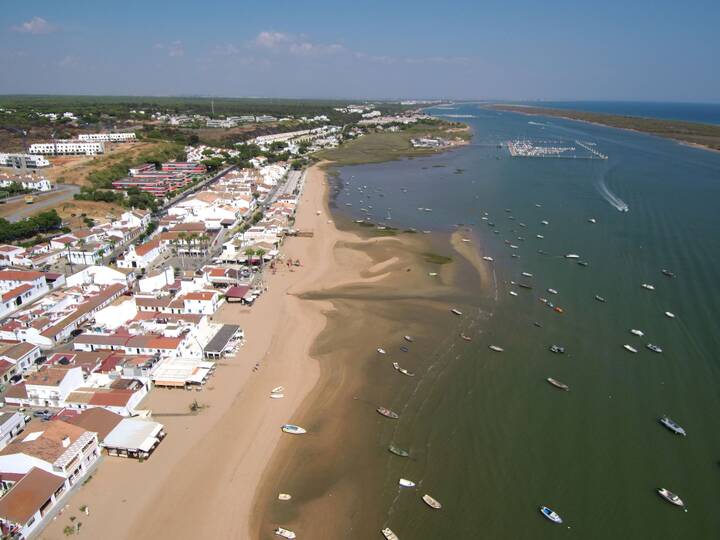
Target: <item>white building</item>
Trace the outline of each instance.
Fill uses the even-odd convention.
[[[16,154],[0,153],[0,166],[12,167],[21,169],[26,168],[35,169],[49,166],[50,162],[41,155],[21,154]]]
[[[2,270],[0,276],[0,318],[14,311],[24,304],[31,302],[49,291],[46,279],[42,273],[34,271]]]
[[[23,430],[26,424],[22,413],[16,412],[0,412],[0,449],[4,448],[15,436]]]
[[[27,151],[31,154],[64,155],[95,155],[104,153],[104,143],[100,142],[67,141],[63,140],[46,143],[35,143],[31,145]]]
[[[132,268],[145,269],[151,264],[167,250],[166,244],[161,243],[160,239],[157,238],[137,246],[132,243],[122,257],[117,260],[117,266],[121,268]]]
[[[132,142],[137,140],[134,131],[129,133],[105,133],[83,134],[78,135],[78,140],[85,142]]]
[[[52,185],[50,181],[44,177],[36,177],[30,176],[28,177],[22,177],[14,179],[13,178],[5,179],[0,179],[0,187],[8,187],[15,183],[19,184],[25,189],[40,191],[52,191]]]

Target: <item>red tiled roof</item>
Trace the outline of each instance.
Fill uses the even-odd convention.
[[[7,292],[2,295],[2,301],[4,302],[10,300],[19,296],[27,291],[32,289],[32,286],[26,283],[25,283]]]
[[[158,248],[160,245],[160,238],[153,240],[140,245],[135,248],[136,255],[143,256],[145,255],[154,249]]]
[[[89,401],[89,404],[103,407],[106,406],[114,406],[121,407],[126,406],[132,396],[133,392],[129,390],[113,390],[109,392],[95,392]]]
[[[171,337],[146,335],[148,336],[135,336],[129,339],[126,345],[128,347],[156,349],[176,349],[184,339]]]
[[[34,281],[44,276],[42,273],[35,271],[6,270],[5,270],[0,272],[0,280],[23,281]]]

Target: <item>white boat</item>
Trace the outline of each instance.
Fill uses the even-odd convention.
[[[399,537],[389,528],[385,528],[381,530],[382,535],[388,540],[399,540]]]
[[[596,224],[597,222],[595,218],[589,218],[588,221],[589,223]]]
[[[628,351],[634,354],[638,352],[638,350],[630,345],[628,344],[626,344],[622,346]]]
[[[308,432],[303,428],[299,426],[290,424],[284,424],[281,428],[283,432],[291,434],[304,434]]]
[[[271,390],[271,393],[281,393],[284,391],[284,387],[283,386],[279,386],[274,388]]]
[[[570,259],[578,259],[581,257],[577,254],[571,253],[565,255],[565,258]]]
[[[434,277],[438,275],[438,273],[436,272],[430,272],[428,275],[432,277]]]
[[[562,524],[563,520],[556,512],[547,507],[541,505],[540,510],[542,515],[552,522],[556,524]]]
[[[549,225],[549,222],[546,220],[542,220],[541,223],[543,225]]]
[[[558,291],[552,288],[548,288],[547,291],[548,292],[552,294],[558,295]]]
[[[285,501],[291,500],[292,496],[289,494],[284,493],[280,493],[278,496],[278,500]]]
[[[675,314],[671,313],[673,312],[666,311],[665,313],[666,317],[673,319],[675,318]]]
[[[643,282],[642,287],[648,290],[654,291],[655,289],[655,287],[653,285],[645,283],[644,284]]]
[[[408,342],[414,342],[414,338],[413,338],[410,336],[406,335],[402,337]]]
[[[514,244],[510,244],[509,248],[510,247],[512,249],[519,249],[519,246],[518,246]]]
[[[635,335],[639,337],[640,337],[644,336],[644,332],[640,330],[636,329],[631,329],[630,332]]]
[[[393,362],[393,367],[399,372],[405,375],[410,377],[414,376],[414,374],[403,368],[401,368],[398,362]]]
[[[458,316],[462,316],[462,312],[459,310],[455,308],[454,308],[450,310],[452,313]]]
[[[284,394],[282,393],[276,393],[274,392],[270,394],[270,398],[273,399],[280,399],[284,398]]]
[[[503,352],[504,350],[504,349],[496,345],[489,345],[489,349],[490,349],[496,352]]]
[[[540,239],[544,239],[546,237],[542,236],[544,235],[538,234],[537,233],[536,238]]]
[[[667,501],[672,504],[680,507],[684,507],[685,505],[681,498],[675,494],[664,488],[658,489],[658,494]]]
[[[514,291],[509,291],[509,294],[513,296],[518,296],[518,293]]]
[[[424,494],[422,498],[425,503],[429,506],[434,509],[438,509],[442,508],[442,506],[440,502],[439,502],[428,494]]]
[[[464,242],[471,242],[471,240],[470,239],[462,238],[461,241]]]
[[[415,482],[412,481],[407,479],[402,478],[399,480],[399,484],[402,488],[403,487],[411,488],[416,486]]]
[[[296,535],[293,531],[279,527],[274,530],[275,535],[280,536],[284,538],[291,539],[296,539]]]
[[[522,272],[521,275],[525,277],[532,278],[533,276],[533,274],[528,272]]]
[[[380,354],[386,354],[386,351],[382,348],[377,348],[377,352]]]
[[[482,256],[483,260],[491,262],[495,261],[494,260],[492,257],[488,256]]]

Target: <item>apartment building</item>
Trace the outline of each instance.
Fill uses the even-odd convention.
[[[87,142],[71,140],[71,141],[62,140],[58,141],[42,143],[37,143],[31,144],[28,150],[29,154],[56,155],[96,155],[105,153],[104,143],[100,142]]]

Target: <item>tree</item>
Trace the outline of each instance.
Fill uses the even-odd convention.
[[[180,248],[178,250],[180,254],[181,260],[181,265],[183,269],[185,268],[184,259],[184,255],[182,249],[182,244],[184,244],[187,237],[187,234],[184,232],[180,232],[177,239],[179,244],[181,244]]]

